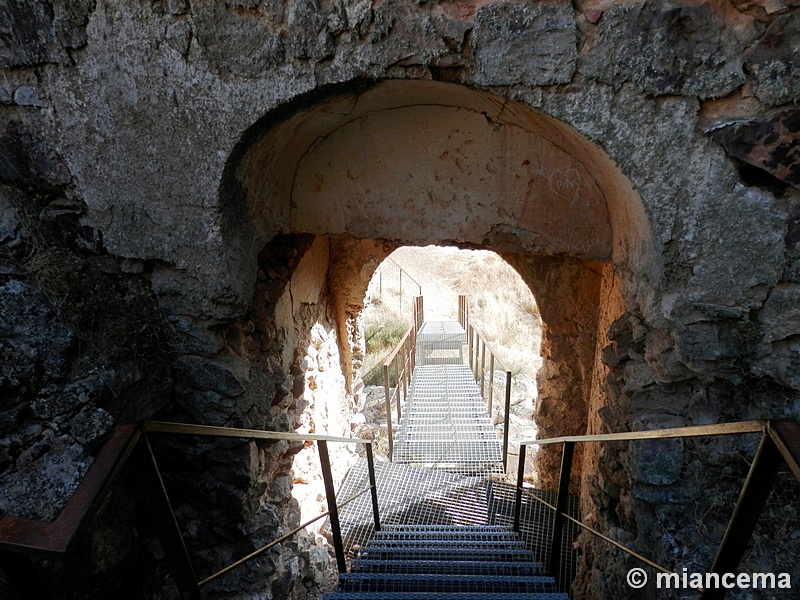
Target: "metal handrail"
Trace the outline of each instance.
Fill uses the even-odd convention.
[[[575,443],[581,443],[647,440],[756,433],[762,433],[761,442],[710,571],[719,574],[733,572],[737,569],[782,464],[787,464],[795,476],[800,481],[800,424],[792,421],[774,421],[755,420],[711,425],[593,435],[559,437],[540,440],[527,440],[520,442],[520,449],[514,513],[513,529],[519,532],[524,481],[524,472],[526,449],[528,445],[563,444],[562,463],[556,507],[533,495],[533,499],[556,512],[550,546],[550,574],[558,576],[564,523],[568,520],[650,566],[669,574],[674,572],[646,558],[569,515],[565,511]],[[701,600],[721,600],[727,591],[723,588],[694,589],[702,592]]]
[[[346,563],[336,501],[327,442],[364,444],[366,449],[370,487],[347,500],[348,503],[367,491],[372,491],[372,503],[375,532],[380,530],[380,524],[372,444],[371,440],[313,434],[302,434],[208,426],[180,423],[150,421],[143,425],[148,432],[159,433],[277,441],[282,440],[303,442],[310,441],[317,442],[328,507],[327,514],[316,517],[313,522],[324,516],[329,516],[338,570],[341,574],[347,571]],[[197,586],[202,586],[262,553],[279,542],[274,541],[199,582]]]
[[[330,515],[330,511],[326,511],[296,527],[282,536],[265,545],[208,577],[198,582],[198,586],[201,587],[257,556],[288,539],[308,526]],[[371,490],[371,486],[352,496],[346,500],[338,503],[338,508],[345,506]]]
[[[546,445],[558,443],[564,443],[630,441],[654,439],[663,439],[735,434],[760,433],[764,431],[767,424],[766,420],[751,420],[737,422],[697,426],[689,426],[685,427],[615,433],[573,436],[565,436],[535,440],[522,440],[519,445]]]
[[[406,401],[416,361],[416,345],[417,333],[422,324],[423,316],[423,305],[422,296],[414,297],[413,307],[410,326],[383,364],[385,404],[389,461],[393,456],[393,429],[391,403],[396,400],[397,420],[399,425],[402,416],[401,405]],[[390,370],[394,370],[395,380],[395,387],[394,392],[391,391],[390,380]]]
[[[384,382],[385,404],[387,423],[388,452],[391,459],[393,449],[392,412],[391,407],[392,401],[396,399],[397,418],[398,424],[401,418],[401,395],[404,402],[407,396],[410,374],[409,364],[413,361],[414,351],[414,344],[409,344],[414,335],[414,327],[410,326],[382,366]],[[391,390],[390,369],[394,369],[395,381],[394,393]]]
[[[471,323],[469,313],[469,305],[467,296],[459,294],[458,319],[467,334],[468,363],[476,379],[480,381],[481,395],[485,400],[490,419],[493,413],[494,375],[496,365],[505,373],[504,421],[503,440],[503,470],[508,471],[510,413],[512,372],[505,364],[480,330]],[[486,359],[487,349],[489,356],[489,373],[488,398],[485,391],[486,375]]]
[[[312,434],[300,434],[155,421],[119,425],[114,428],[66,506],[54,522],[44,522],[7,515],[0,516],[0,563],[10,582],[23,600],[51,600],[54,595],[31,558],[30,553],[64,554],[74,545],[99,509],[120,474],[131,458],[135,457],[143,467],[140,481],[146,502],[178,589],[183,598],[199,600],[201,587],[285,540],[319,519],[329,517],[339,573],[347,570],[337,510],[369,491],[371,491],[375,532],[380,530],[380,524],[372,442],[368,440]],[[148,439],[147,433],[204,436],[273,441],[317,441],[328,505],[328,510],[214,574],[198,582]],[[370,486],[337,505],[327,447],[328,443],[363,443],[366,449]]]
[[[86,524],[99,507],[98,498],[104,496],[115,481],[139,439],[140,432],[136,425],[121,425],[113,429],[78,486],[57,518],[51,522],[26,519],[9,515],[0,516],[0,550],[17,551],[33,551],[57,554],[62,554],[68,551],[83,531]]]
[[[147,432],[203,436],[276,441],[282,440],[303,442],[308,441],[322,441],[338,443],[354,443],[371,444],[370,440],[354,438],[330,436],[319,434],[303,434],[236,428],[223,427],[184,423],[157,421],[145,421],[144,426]]]
[[[639,554],[613,539],[603,534],[566,513],[562,513],[564,518],[574,523],[585,530],[611,544],[644,563],[665,573],[672,574],[673,572]],[[555,506],[534,494],[529,496],[535,501],[553,511],[558,511]]]

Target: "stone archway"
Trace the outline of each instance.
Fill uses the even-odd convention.
[[[539,301],[544,321],[543,354],[547,362],[540,379],[539,428],[542,436],[586,432],[589,417],[604,405],[597,349],[608,344],[605,335],[612,321],[646,292],[648,278],[658,271],[651,244],[650,229],[641,201],[632,186],[605,154],[565,124],[518,103],[457,85],[425,81],[391,81],[375,84],[339,86],[300,99],[263,118],[248,131],[227,164],[222,190],[228,236],[242,247],[265,244],[277,234],[309,234],[328,237],[328,282],[344,364],[348,363],[356,344],[353,333],[368,279],[380,254],[400,245],[446,244],[495,250],[518,270]],[[550,466],[558,458],[543,453],[540,467]]]

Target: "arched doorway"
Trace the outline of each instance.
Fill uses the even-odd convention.
[[[603,152],[566,125],[519,103],[457,85],[426,81],[391,81],[336,87],[296,101],[263,118],[249,130],[229,160],[222,189],[228,234],[243,247],[265,244],[279,234],[324,236],[327,241],[327,273],[344,365],[351,364],[358,343],[353,337],[364,291],[377,262],[400,245],[444,244],[494,250],[517,269],[538,299],[544,323],[543,357],[537,425],[542,436],[583,433],[592,426],[589,419],[605,402],[596,371],[609,324],[629,306],[648,301],[648,279],[658,272],[650,240],[650,228],[641,202],[630,183]],[[540,460],[545,471],[557,458],[542,452]],[[345,368],[347,384],[353,386],[353,370]]]

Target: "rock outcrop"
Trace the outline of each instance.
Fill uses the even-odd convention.
[[[0,7],[0,374],[0,511],[47,521],[59,512],[113,424],[153,417],[239,427],[345,433],[358,406],[359,316],[369,275],[384,256],[400,245],[436,243],[495,249],[516,267],[534,292],[545,320],[537,424],[541,436],[697,424],[756,417],[798,417],[800,241],[798,134],[800,8],[794,0],[591,0],[561,1],[155,0],[151,2],[11,0]],[[705,571],[719,523],[709,516],[682,523],[687,504],[700,515],[729,501],[716,482],[739,473],[751,440],[585,450],[577,482],[587,521],[675,568]],[[189,443],[155,436],[153,443],[194,561],[205,574],[295,527],[301,511],[290,493],[293,465],[311,461],[298,444]],[[125,479],[113,494],[75,561],[42,565],[66,597],[116,597],[120,588],[137,597],[171,597],[162,557],[133,481]],[[298,598],[316,595],[329,567],[310,536],[302,536],[214,585],[218,598]],[[629,598],[621,559],[584,539],[576,598]],[[793,542],[775,519],[772,538]],[[558,459],[543,451],[541,470]]]

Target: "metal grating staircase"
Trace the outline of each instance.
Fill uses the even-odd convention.
[[[352,561],[352,572],[340,574],[338,591],[324,595],[325,600],[387,599],[490,599],[567,600],[569,595],[557,592],[554,578],[542,575],[542,566],[508,526],[388,525],[374,536]]]
[[[503,473],[501,447],[473,374],[467,365],[430,365],[415,367],[405,409],[394,442],[393,461],[397,463],[431,467],[457,472],[482,473]]]
[[[426,598],[567,600],[568,594],[558,593],[555,578],[544,575],[541,561],[537,563],[533,549],[543,556],[544,536],[524,540],[510,527],[501,447],[471,367],[462,363],[466,334],[459,322],[423,322],[416,340],[416,363],[394,444],[391,462],[375,464],[379,511],[384,526],[375,533],[370,499],[357,493],[368,485],[366,465],[362,461],[350,471],[338,496],[353,499],[340,513],[345,548],[349,555],[350,573],[341,572],[337,591],[324,596],[328,600]]]

